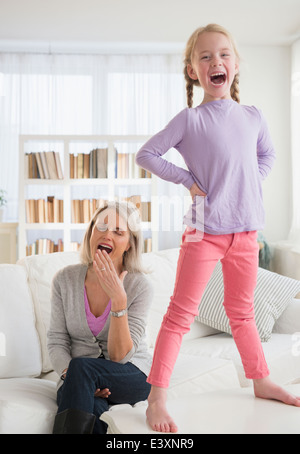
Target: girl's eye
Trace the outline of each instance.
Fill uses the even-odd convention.
[[[209,56],[204,56],[203,55],[202,60],[206,60],[209,59]]]

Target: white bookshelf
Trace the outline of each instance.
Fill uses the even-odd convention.
[[[134,195],[140,195],[151,202],[151,222],[142,222],[142,229],[145,238],[152,237],[152,250],[158,250],[158,210],[156,205],[157,195],[157,178],[153,175],[149,178],[115,178],[116,150],[126,144],[132,149],[137,148],[148,140],[150,136],[138,135],[121,135],[117,136],[107,135],[20,135],[19,140],[19,225],[18,258],[26,256],[26,245],[33,241],[28,237],[37,238],[49,237],[55,241],[60,235],[62,237],[65,251],[70,251],[74,235],[78,238],[85,233],[87,224],[71,223],[71,207],[72,199],[76,199],[79,192],[87,194],[86,198],[91,198],[113,200]],[[70,178],[70,154],[81,149],[86,152],[94,146],[101,146],[108,149],[107,170],[107,178],[82,178],[78,179]],[[63,173],[63,179],[53,179],[27,178],[27,170],[25,166],[25,153],[52,150],[59,152]],[[59,198],[63,200],[63,222],[57,223],[27,223],[25,203],[27,199],[37,199],[46,195],[54,195],[59,194]]]

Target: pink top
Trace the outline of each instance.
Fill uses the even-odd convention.
[[[102,315],[98,317],[95,316],[91,313],[89,304],[86,291],[86,289],[84,286],[85,313],[86,311],[87,322],[90,329],[94,336],[97,336],[102,330],[106,322],[110,312],[111,306],[111,299],[109,302]]]

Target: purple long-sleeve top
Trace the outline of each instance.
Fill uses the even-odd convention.
[[[178,184],[182,184],[189,190],[195,181],[200,189],[207,194],[206,197],[195,196],[189,211],[184,218],[184,223],[192,228],[212,234],[224,234],[263,229],[265,220],[262,189],[262,181],[270,171],[275,159],[275,153],[266,122],[260,110],[255,107],[244,106],[230,99],[209,102],[194,108],[186,108],[173,118],[164,129],[152,137],[137,153],[135,161],[138,165],[163,179]],[[167,161],[163,156],[170,148],[175,148],[182,156],[187,166],[187,170]]]

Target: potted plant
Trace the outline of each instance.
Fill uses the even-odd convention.
[[[0,189],[0,222],[1,222],[3,218],[3,214],[4,208],[7,202],[6,195],[6,191],[2,189]]]

